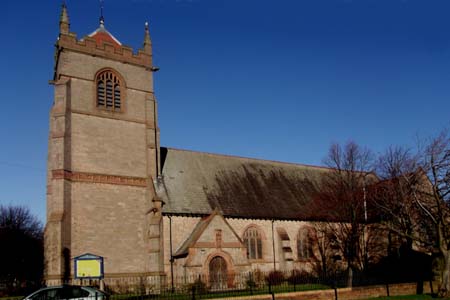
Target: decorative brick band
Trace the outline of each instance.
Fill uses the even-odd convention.
[[[62,169],[52,170],[52,179],[63,179],[72,181],[77,182],[98,183],[118,185],[123,185],[143,187],[147,187],[147,182],[146,178],[134,177],[111,175],[100,174],[80,172],[74,172]]]
[[[55,275],[49,274],[45,276],[44,277],[44,278],[47,282],[48,285],[48,281],[51,280],[61,280],[63,279],[63,275]]]

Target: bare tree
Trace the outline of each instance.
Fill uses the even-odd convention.
[[[353,272],[357,269],[364,269],[368,265],[367,233],[365,225],[368,219],[367,204],[365,196],[366,194],[365,189],[366,185],[376,180],[376,176],[372,173],[373,155],[369,150],[362,147],[353,142],[348,142],[343,148],[338,144],[333,144],[330,148],[328,156],[325,160],[325,164],[332,169],[323,178],[317,198],[314,204],[316,213],[323,214],[318,216],[320,219],[325,220],[328,225],[328,229],[331,233],[334,244],[338,246],[347,263],[348,275],[348,285],[351,286],[353,281]]]
[[[381,174],[387,179],[378,185],[374,192],[376,204],[386,213],[385,223],[388,227],[405,240],[410,248],[413,244],[417,247],[437,252],[443,260],[441,267],[441,281],[439,290],[440,296],[450,296],[450,209],[449,205],[450,197],[450,138],[447,130],[440,134],[425,141],[424,145],[414,155],[405,149],[397,148],[391,148],[380,158],[381,168]]]
[[[315,243],[317,246],[318,254],[317,259],[316,270],[317,274],[319,274],[323,277],[331,276],[331,272],[336,271],[336,269],[333,263],[333,256],[338,255],[336,252],[336,247],[333,242],[332,232],[329,227],[329,224],[322,222],[313,222],[312,226],[315,232]]]
[[[404,241],[399,243],[405,245],[411,250],[413,246],[413,241],[418,238],[417,234],[419,231],[419,217],[416,205],[411,201],[413,188],[418,182],[420,175],[418,171],[418,158],[411,154],[411,150],[396,146],[388,148],[385,153],[380,156],[378,160],[377,171],[382,180],[376,184],[370,187],[369,195],[377,207],[383,211],[384,219],[384,223],[390,232],[390,238],[392,234]],[[390,249],[400,246],[391,244]],[[392,238],[388,239],[391,243]]]
[[[39,285],[42,278],[43,270],[43,244],[42,240],[43,236],[42,223],[33,215],[32,215],[28,208],[21,206],[6,206],[0,205],[0,243],[2,246],[0,248],[0,279],[6,283],[11,293],[17,292],[24,287],[34,288],[34,285]]]
[[[398,236],[404,242],[399,242],[409,249],[413,249],[413,241],[419,241],[423,244],[427,244],[430,241],[428,233],[430,228],[428,220],[422,216],[423,213],[413,199],[415,189],[426,177],[420,166],[419,156],[415,154],[409,149],[397,146],[388,148],[385,153],[379,157],[377,167],[378,173],[382,180],[376,184],[371,186],[369,195],[376,206],[382,210],[384,217],[384,225],[388,228],[390,232]]]
[[[433,224],[435,229],[435,239],[434,244],[436,249],[443,259],[442,272],[440,290],[440,295],[445,296],[450,296],[450,209],[449,205],[450,197],[450,137],[448,131],[443,131],[441,134],[429,140],[424,149],[421,162],[422,167],[429,180],[424,184],[418,184],[413,191],[413,199],[427,220]]]

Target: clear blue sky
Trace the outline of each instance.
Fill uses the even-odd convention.
[[[149,20],[154,52],[154,63],[162,69],[155,75],[155,92],[158,99],[162,145],[179,148],[309,164],[321,164],[331,142],[344,142],[351,139],[378,152],[392,144],[413,145],[415,135],[432,135],[450,124],[450,0],[168,0],[105,0],[104,14],[107,28],[123,43],[136,49],[142,45],[145,21]],[[45,198],[48,119],[53,93],[48,81],[52,78],[54,46],[57,37],[61,0],[1,0],[0,16],[1,53],[0,58],[1,115],[0,120],[0,204],[26,204],[41,220],[45,220]],[[98,28],[99,5],[97,0],[67,0],[72,30],[80,38]]]

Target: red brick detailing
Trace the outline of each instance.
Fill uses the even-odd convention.
[[[52,179],[64,179],[76,182],[99,183],[119,185],[137,186],[142,187],[147,187],[147,182],[146,178],[111,175],[97,174],[93,173],[75,172],[59,169],[52,171]]]
[[[52,193],[52,186],[50,185],[45,186],[47,187],[46,192],[47,190],[47,195],[51,195]]]
[[[104,42],[110,43],[113,44],[114,48],[119,49],[121,48],[121,44],[120,46],[108,33],[104,32],[98,32],[92,36],[90,37],[94,39],[95,39],[98,46],[102,46]]]
[[[66,136],[64,133],[54,133],[54,134],[52,133],[51,137],[52,139],[63,138]]]

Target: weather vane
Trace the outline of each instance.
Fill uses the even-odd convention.
[[[100,24],[103,25],[104,23],[103,8],[104,0],[99,0],[100,4]]]

